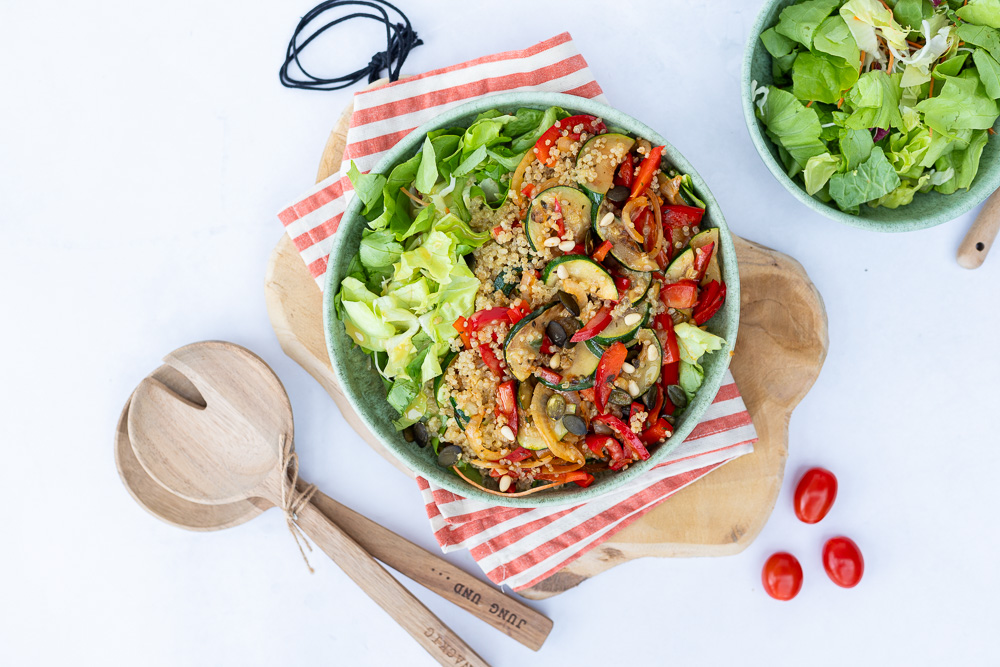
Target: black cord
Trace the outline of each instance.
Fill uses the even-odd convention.
[[[359,82],[367,75],[369,84],[378,80],[383,69],[388,70],[389,81],[398,81],[401,68],[410,51],[423,43],[412,28],[409,19],[395,6],[384,0],[328,0],[311,9],[299,22],[288,45],[284,62],[280,70],[280,81],[285,87],[315,90],[339,90]],[[330,28],[354,18],[367,18],[384,24],[386,33],[386,49],[374,55],[366,67],[340,77],[328,78],[316,77],[305,70],[299,59],[299,55],[316,38]],[[309,24],[326,11],[349,5],[365,6],[375,10],[380,14],[357,12],[330,21],[314,32],[299,45],[298,40]],[[399,14],[402,23],[393,23],[387,11],[380,4]],[[303,78],[297,79],[288,73],[293,62]]]

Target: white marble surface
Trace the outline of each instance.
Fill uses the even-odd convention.
[[[267,319],[262,292],[264,264],[281,231],[274,213],[311,182],[328,131],[351,94],[290,91],[279,86],[276,72],[294,23],[312,2],[30,3],[0,0],[0,276],[3,286],[0,489],[0,663],[7,665],[429,665],[434,663],[333,565],[315,556],[316,575],[308,575],[278,513],[269,513],[245,526],[212,535],[183,532],[159,522],[134,505],[117,478],[110,447],[118,412],[134,385],[174,347],[200,339],[223,338],[251,347],[275,368],[292,397],[304,475],[338,498],[428,548],[434,545],[416,487],[359,441],[320,387],[281,352]],[[743,554],[725,559],[643,560],[616,568],[559,597],[535,605],[556,622],[542,653],[534,654],[416,585],[415,593],[493,664],[984,664],[996,659],[987,639],[997,628],[996,506],[1000,435],[997,401],[1000,256],[973,273],[958,268],[953,254],[972,217],[908,235],[876,235],[838,225],[806,210],[770,177],[747,137],[738,99],[743,41],[761,2],[547,2],[516,0],[494,3],[411,1],[405,7],[426,45],[414,50],[404,72],[416,73],[571,31],[612,103],[657,128],[689,157],[709,183],[736,233],[795,256],[805,265],[825,299],[830,321],[830,354],[817,384],[793,416],[786,487],[764,532]],[[836,471],[842,490],[831,515],[817,527],[800,524],[790,510],[791,480],[816,463]],[[841,532],[854,538],[866,554],[866,577],[855,590],[839,590],[824,575],[819,556],[823,539]],[[805,568],[805,589],[791,604],[772,601],[760,590],[760,565],[778,548],[795,552]],[[342,49],[359,49],[349,65],[366,63],[380,34],[374,24],[337,33]],[[338,52],[332,46],[309,54],[315,64]],[[467,554],[450,556],[460,567],[476,568]]]

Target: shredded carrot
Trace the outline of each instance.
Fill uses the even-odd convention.
[[[888,73],[892,73],[894,65],[894,54],[890,50],[889,55]]]
[[[907,40],[907,43],[911,46],[917,49],[922,49],[923,45],[920,44],[909,40]]]
[[[842,96],[838,101],[836,106],[837,106],[838,109],[841,108],[844,101],[844,99]]]
[[[473,481],[463,474],[457,466],[452,466],[452,470],[471,485],[483,491],[492,495],[511,497],[517,497],[529,495],[541,491],[550,489],[564,484],[568,482],[558,482],[526,490],[526,491],[514,493],[505,493],[488,489]]]
[[[891,12],[892,11],[889,6],[888,6],[884,0],[880,0],[881,3],[885,8],[886,9]]]
[[[928,98],[933,97],[934,87],[934,78],[932,77],[930,81],[929,91]]]
[[[988,128],[987,130],[990,135],[995,135],[996,133],[994,129],[992,128]]]
[[[400,190],[413,201],[418,205],[422,207],[426,207],[428,203],[410,193],[405,186],[401,186]]]
[[[808,108],[813,104],[813,100],[811,100],[805,105],[807,109]]]

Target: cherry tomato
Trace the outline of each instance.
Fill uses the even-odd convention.
[[[824,567],[831,580],[840,587],[851,588],[857,585],[861,579],[864,571],[864,562],[860,550],[854,541],[846,537],[841,536],[829,539],[824,546],[822,555]]]
[[[836,477],[828,470],[816,467],[807,471],[800,480],[796,488],[794,496],[794,507],[796,516],[802,521],[809,524],[815,524],[822,520],[828,513],[836,498],[838,486]]]
[[[803,572],[799,562],[792,554],[785,552],[778,552],[769,557],[763,568],[762,575],[762,582],[765,590],[772,598],[784,601],[790,600],[796,596],[801,589],[803,578]]]

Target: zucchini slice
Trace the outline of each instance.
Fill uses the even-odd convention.
[[[573,361],[569,369],[564,372],[562,382],[557,384],[548,382],[541,377],[538,381],[555,390],[565,392],[582,390],[593,386],[595,372],[600,359],[600,355],[595,355],[585,341],[575,344],[572,348],[562,351],[562,355],[571,354]]]
[[[613,244],[610,252],[612,256],[628,269],[641,272],[650,272],[660,270],[655,261],[631,236],[625,228],[624,223],[616,214],[607,225],[601,224],[608,213],[614,213],[610,205],[605,201],[603,201],[593,222],[595,234],[603,241],[609,241]]]
[[[508,297],[518,285],[522,272],[520,269],[507,269],[505,268],[498,273],[493,282],[493,289],[502,293]]]
[[[557,200],[562,214],[562,219],[566,232],[570,233],[575,243],[583,243],[592,215],[591,200],[584,192],[576,188],[567,186],[555,186],[540,193],[534,198],[524,223],[529,244],[533,250],[540,251],[544,246],[545,239],[556,236],[554,219]]]
[[[550,397],[554,394],[553,390],[540,383],[535,387],[529,412],[532,424],[553,454],[567,461],[575,463],[584,463],[585,459],[582,453],[572,444],[561,440],[556,433],[554,429],[556,422],[548,417],[546,413],[546,405]]]
[[[628,381],[634,381],[638,388],[638,392],[633,398],[641,396],[647,391],[659,380],[662,366],[662,348],[658,338],[652,330],[647,328],[641,328],[628,347],[639,346],[639,352],[634,361],[629,363],[635,368],[634,372],[620,374]]]
[[[526,449],[536,451],[546,449],[547,445],[541,435],[528,416],[527,411],[519,410],[519,417],[520,423],[517,438],[517,443]]]
[[[602,299],[618,301],[619,295],[613,278],[601,265],[585,255],[566,255],[552,260],[545,267],[542,278],[546,285],[551,287],[559,284],[561,289],[577,298],[578,303],[585,304],[589,295]],[[565,274],[564,278],[559,274]]]
[[[632,340],[641,327],[645,326],[649,316],[649,303],[644,301],[639,304],[633,305],[623,313],[617,316],[601,333],[594,337],[595,341],[603,345],[608,345],[617,341],[626,342]],[[640,315],[639,320],[627,325],[626,321],[632,313]]]
[[[586,142],[578,153],[576,164],[578,175],[578,181],[586,190],[603,195],[612,187],[615,172],[622,161],[635,144],[635,140],[623,134],[609,133],[593,137]]]
[[[513,326],[508,334],[503,346],[505,359],[510,372],[519,382],[524,382],[534,373],[541,355],[540,349],[546,328],[552,320],[571,320],[573,324],[579,322],[558,300],[538,308]],[[570,326],[569,321],[563,327]]]
[[[710,228],[698,234],[692,238],[690,244],[692,249],[698,249],[710,243],[714,243],[715,245],[704,276],[700,285],[706,285],[713,280],[722,283],[721,271],[718,259],[719,249],[719,234],[717,228]]]
[[[648,272],[644,272],[634,271],[623,267],[621,273],[631,281],[629,289],[625,291],[623,298],[627,298],[631,304],[636,304],[642,300],[646,295],[652,283],[652,274]]]
[[[671,284],[686,279],[690,279],[694,277],[694,252],[692,248],[687,248],[673,259],[665,271],[665,278],[666,284]]]

